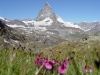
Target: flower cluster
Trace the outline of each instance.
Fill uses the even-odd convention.
[[[43,68],[44,67],[47,69],[52,71],[55,67],[58,67],[58,72],[61,74],[63,74],[67,72],[68,64],[67,60],[68,62],[69,60],[69,58],[63,61],[61,64],[59,63],[58,62],[56,59],[51,60],[44,58],[43,58],[39,56],[38,56],[36,60],[35,59],[35,64],[39,69],[43,64]]]
[[[62,75],[66,73],[68,69],[69,63],[71,64],[70,58],[68,58],[62,61],[63,62],[58,62],[58,60],[54,59],[51,60],[46,58],[41,57],[41,55],[38,55],[37,59],[34,61],[36,66],[38,67],[38,70],[35,75],[37,75],[40,71],[41,73],[41,69],[43,73],[44,70],[49,70],[51,74],[52,73],[53,74],[56,69],[58,74],[59,72],[60,74],[61,75]],[[92,73],[92,68],[89,66],[84,66],[83,69],[84,74],[88,73],[86,72]]]

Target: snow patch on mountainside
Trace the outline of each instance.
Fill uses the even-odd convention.
[[[5,20],[3,17],[0,17],[0,19]]]
[[[1,17],[0,18],[0,19],[6,21],[6,22],[10,22],[9,19]]]
[[[63,23],[64,26],[69,27],[80,28],[81,29],[78,25],[74,25],[74,24],[70,22],[66,22],[61,18],[58,16],[57,17],[57,21],[61,23]]]
[[[47,17],[43,20],[41,21],[34,21],[34,26],[51,26],[53,22],[53,20],[51,18]]]
[[[21,21],[23,22],[27,25],[31,24],[32,26],[34,24],[34,20],[30,20],[26,21]]]
[[[63,24],[67,27],[72,27],[81,29],[78,25],[74,25],[74,24],[70,22],[66,22]]]
[[[26,21],[21,21],[23,22],[27,25],[29,25],[30,24],[36,26],[34,27],[41,26],[48,26],[52,25],[53,21],[51,18],[47,17],[43,20],[41,21],[30,20]]]
[[[57,16],[58,17],[57,20],[59,22],[64,23],[64,20],[61,18]]]
[[[5,19],[6,22],[10,22],[10,21]]]
[[[4,37],[4,42],[7,43],[9,43],[5,38]]]
[[[33,27],[28,27],[31,28],[36,31],[46,31],[47,30],[45,26],[51,26],[53,22],[53,20],[51,18],[47,17],[45,19],[41,21],[29,20],[25,21],[25,20],[21,22],[23,22],[27,25],[33,25]]]
[[[38,27],[33,27],[35,31],[39,31],[37,30],[42,31],[46,31],[47,30],[46,27],[40,27],[36,26]]]
[[[20,25],[15,25],[17,24],[12,25],[8,25],[8,24],[6,25],[13,28],[18,27],[26,28],[24,27],[26,26]]]
[[[96,25],[95,25],[91,27],[86,30],[85,28],[85,31],[88,31],[92,29],[93,27],[94,29]]]

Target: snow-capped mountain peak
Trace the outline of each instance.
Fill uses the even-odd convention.
[[[55,14],[54,13],[51,8],[51,7],[47,2],[45,5],[39,13],[37,17],[34,19],[37,21],[41,21],[48,17],[52,19],[53,20],[57,19],[56,18]]]
[[[45,4],[45,6],[46,6],[50,7],[51,9],[51,7],[47,1]]]

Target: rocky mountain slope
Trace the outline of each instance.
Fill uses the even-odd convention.
[[[0,39],[1,37],[4,41],[4,42],[8,43],[12,43],[12,42],[17,44],[19,42],[24,42],[25,38],[24,35],[23,35],[18,31],[8,26],[0,20]]]
[[[99,31],[100,31],[100,22],[83,22],[79,23],[73,23],[79,25],[85,32],[89,34],[93,34]]]
[[[0,48],[8,48],[10,46],[18,48],[21,47],[25,49],[26,51],[31,50],[32,51],[36,51],[37,49],[37,51],[43,48],[48,47],[54,45],[56,45],[62,42],[63,41],[65,41],[59,37],[48,35],[49,36],[37,33],[34,31],[31,33],[30,34],[25,32],[25,34],[22,29],[18,29],[12,28],[8,26],[0,20]]]

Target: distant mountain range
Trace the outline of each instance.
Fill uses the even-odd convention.
[[[94,34],[99,31],[100,31],[100,22],[86,22],[76,23],[66,22],[60,17],[52,11],[52,9],[48,3],[46,3],[39,13],[37,17],[34,19],[27,19],[21,20],[15,19],[17,20],[11,20],[7,18],[0,17],[0,18],[6,25],[15,29],[18,31],[20,31],[20,34],[25,34],[34,36],[34,33],[36,33],[40,35],[51,36],[59,37],[65,40],[77,40],[81,39],[85,36],[89,35]]]

